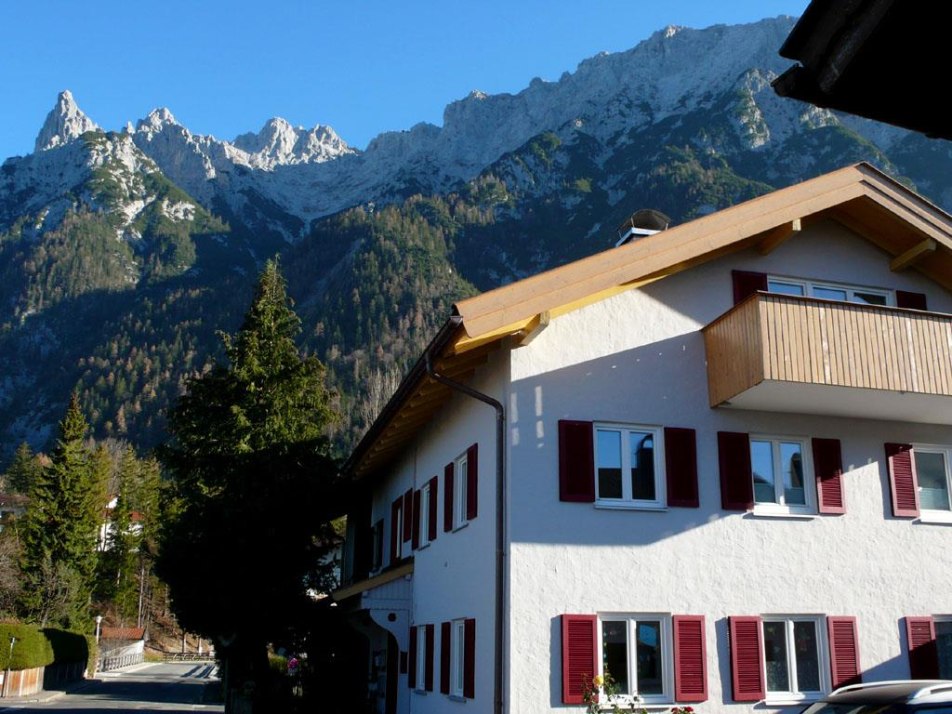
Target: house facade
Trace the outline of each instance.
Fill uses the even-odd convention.
[[[348,523],[344,586],[334,596],[367,639],[368,693],[376,712],[535,712],[580,710],[598,675],[613,681],[617,701],[660,711],[689,704],[702,711],[784,710],[851,682],[952,674],[952,217],[866,164],[858,164],[461,302],[347,463],[359,490]]]

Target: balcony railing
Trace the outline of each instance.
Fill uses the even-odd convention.
[[[711,406],[731,406],[772,411],[795,411],[948,423],[952,415],[952,373],[952,315],[758,292],[703,328]]]

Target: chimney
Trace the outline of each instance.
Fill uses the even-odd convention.
[[[660,232],[667,229],[672,220],[662,212],[652,209],[640,209],[634,213],[617,228],[618,239],[614,247],[618,247],[634,240]]]

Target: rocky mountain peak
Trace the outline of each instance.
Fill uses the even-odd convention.
[[[140,119],[136,125],[136,130],[148,133],[159,133],[168,126],[177,126],[178,122],[168,108],[155,108],[144,119]]]
[[[34,150],[38,152],[66,144],[86,132],[100,130],[99,126],[88,117],[78,106],[69,90],[65,90],[58,95],[57,103],[47,116],[43,126],[37,137]]]

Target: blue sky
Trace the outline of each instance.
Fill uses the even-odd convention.
[[[193,131],[228,139],[246,131],[258,130],[269,117],[280,116],[300,125],[330,124],[350,144],[360,148],[381,131],[405,129],[422,120],[441,125],[443,106],[477,88],[488,93],[519,92],[536,76],[551,81],[597,52],[626,50],[670,23],[700,28],[714,24],[747,22],[783,14],[800,15],[808,0],[732,0],[720,3],[694,0],[589,0],[585,3],[556,0],[494,0],[433,2],[420,0],[353,0],[339,4],[316,0],[228,0],[165,0],[149,3],[123,1],[17,0],[0,3],[0,27],[5,28],[0,46],[0,159],[32,151],[34,139],[59,90],[71,89],[80,107],[104,128],[117,129],[162,105]]]

